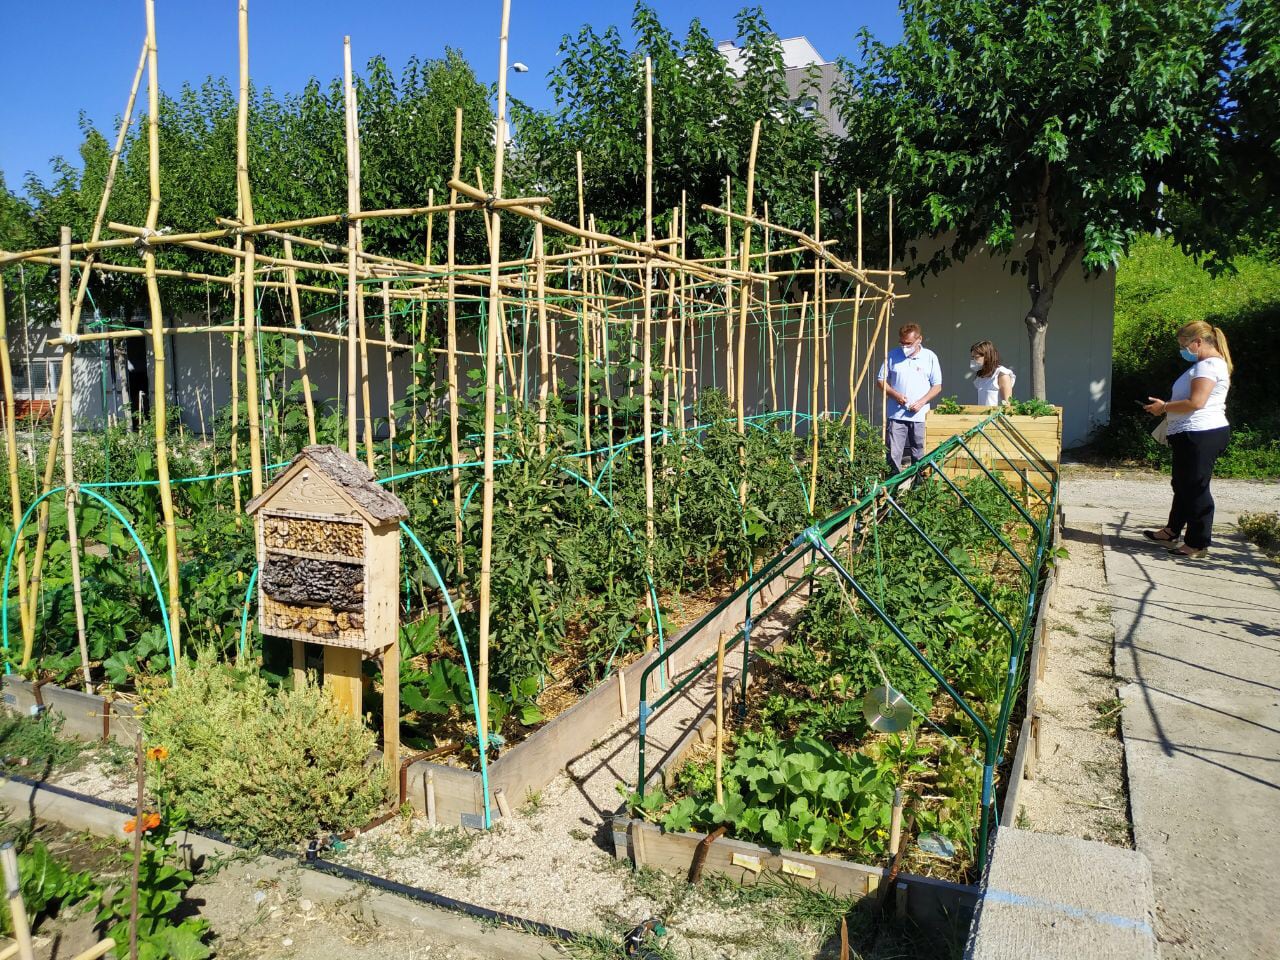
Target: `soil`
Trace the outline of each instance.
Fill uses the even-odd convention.
[[[1132,841],[1124,771],[1124,747],[1119,735],[1120,702],[1113,667],[1113,629],[1103,561],[1102,532],[1098,525],[1082,524],[1065,528],[1062,542],[1070,555],[1057,565],[1057,586],[1044,637],[1046,670],[1037,687],[1040,740],[1033,778],[1022,783],[1015,826],[1040,832],[1076,837],[1129,847]]]

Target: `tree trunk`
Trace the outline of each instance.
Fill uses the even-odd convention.
[[[1028,332],[1030,348],[1030,381],[1032,398],[1046,400],[1046,377],[1045,368],[1048,316],[1053,297],[1052,291],[1041,290],[1040,295],[1034,298],[1031,310],[1025,315],[1024,322]]]

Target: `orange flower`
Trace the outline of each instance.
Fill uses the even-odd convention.
[[[145,814],[142,820],[142,832],[145,833],[155,829],[161,825],[161,817],[159,813],[154,812],[150,812]],[[138,832],[138,824],[136,818],[130,818],[125,823],[122,830],[127,834],[133,834]]]
[[[163,746],[158,746],[147,749],[147,760],[158,762],[166,760],[169,756],[169,752],[167,748]]]

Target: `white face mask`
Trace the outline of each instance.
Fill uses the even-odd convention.
[[[916,355],[922,346],[922,340],[909,344],[900,344],[900,346],[906,356],[911,357]]]
[[[982,360],[971,359],[969,363],[969,367],[971,371],[977,372],[982,368],[983,364]]]

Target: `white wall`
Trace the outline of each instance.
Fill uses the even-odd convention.
[[[941,358],[945,395],[956,394],[962,403],[976,402],[968,368],[970,344],[987,338],[997,345],[1004,363],[1016,373],[1015,397],[1030,397],[1029,342],[1023,318],[1030,304],[1024,277],[1011,276],[1002,259],[977,252],[959,266],[908,285],[911,297],[895,306],[895,329],[890,332],[890,344],[896,343],[896,326],[910,321],[921,325],[928,345]],[[1114,270],[1086,280],[1079,266],[1068,268],[1050,313],[1046,349],[1046,399],[1064,408],[1063,436],[1065,446],[1084,442],[1093,426],[1109,420],[1115,285]]]
[[[916,321],[943,365],[944,396],[954,394],[965,404],[975,399],[968,369],[969,345],[980,339],[992,339],[1017,377],[1015,396],[1029,397],[1028,340],[1023,320],[1028,300],[1023,278],[1011,276],[1001,260],[979,253],[946,271],[905,285],[910,297],[897,303],[888,334],[890,346],[896,342],[899,325]],[[1064,442],[1069,445],[1086,441],[1091,427],[1109,417],[1114,278],[1111,271],[1086,281],[1078,267],[1069,269],[1051,312],[1047,348],[1047,391],[1049,400],[1064,407]],[[188,429],[200,431],[202,413],[207,431],[212,428],[211,410],[224,407],[230,400],[230,343],[227,334],[192,334],[167,337],[169,398],[177,397]],[[345,346],[329,340],[308,340],[309,370],[318,400],[345,406]],[[98,347],[85,344],[76,360],[76,426],[87,429],[103,421],[102,361],[88,353]],[[790,408],[798,309],[776,308],[772,319],[777,336],[774,371],[781,409]],[[848,369],[853,307],[850,303],[837,311],[829,380],[829,409],[842,410],[848,405]],[[762,327],[754,324],[747,341],[747,412],[772,410],[767,359]],[[699,386],[724,385],[724,330],[718,330],[713,344],[710,336],[700,342]],[[386,416],[385,352],[370,346],[370,396],[374,419]],[[858,398],[858,411],[878,423],[881,397],[873,388],[883,336]],[[862,366],[875,317],[873,306],[858,321],[857,365]],[[800,372],[800,410],[809,410],[809,333]],[[411,378],[409,356],[400,352],[392,366],[397,394]],[[575,353],[571,328],[561,327],[559,352]],[[200,326],[209,322],[203,314],[180,318],[181,326]],[[120,390],[118,381],[107,400],[119,417]],[[560,375],[570,382],[577,378],[575,368],[561,360]],[[33,331],[33,354],[45,352],[42,332]],[[467,333],[460,347],[475,351],[474,334]],[[21,357],[21,345],[12,343],[13,357]],[[371,336],[381,336],[375,320]]]

